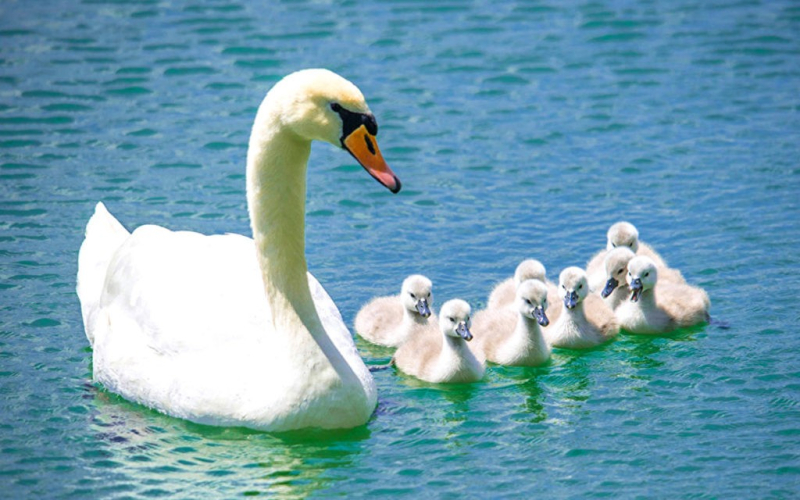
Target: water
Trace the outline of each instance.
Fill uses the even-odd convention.
[[[508,497],[797,497],[800,487],[800,369],[797,360],[800,145],[800,7],[789,1],[690,2],[686,1],[487,2],[273,2],[259,7],[241,1],[3,2],[0,6],[0,482],[4,498],[78,498],[393,495],[411,497],[477,496]],[[675,266],[712,296],[712,315],[731,327],[704,326],[657,338],[628,336],[588,353],[556,352],[550,365],[536,369],[490,368],[484,382],[463,388],[423,384],[390,370],[376,373],[381,404],[368,425],[347,432],[277,435],[193,425],[128,403],[91,385],[91,358],[74,292],[77,254],[86,220],[99,199],[130,228],[147,223],[211,233],[248,231],[243,192],[243,166],[250,125],[263,94],[281,76],[299,68],[325,66],[344,75],[362,88],[380,124],[380,147],[405,186],[397,196],[380,187],[343,153],[323,144],[314,147],[310,165],[307,234],[309,266],[335,299],[348,323],[368,298],[393,292],[410,272],[423,272],[433,279],[438,303],[460,296],[480,308],[493,283],[509,275],[522,257],[539,257],[553,278],[567,265],[582,264],[602,245],[608,225],[625,218]],[[391,352],[358,344],[368,363],[384,363]]]

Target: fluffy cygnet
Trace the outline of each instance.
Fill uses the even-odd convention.
[[[628,222],[622,221],[614,224],[610,227],[607,233],[607,244],[606,249],[600,251],[587,263],[586,270],[589,280],[589,284],[593,291],[599,292],[605,284],[605,268],[604,263],[607,253],[615,248],[624,247],[628,248],[637,255],[644,255],[652,258],[659,268],[668,268],[667,264],[652,247],[639,240],[639,236],[638,231],[634,225]],[[677,269],[675,272],[680,274]]]
[[[548,289],[548,302],[550,306],[548,314],[551,320],[554,321],[558,318],[561,308],[557,286],[546,278],[546,270],[544,265],[539,261],[535,259],[525,259],[516,268],[513,278],[509,278],[498,284],[492,291],[488,299],[486,309],[512,308],[513,311],[517,287],[524,281],[533,279],[538,280],[545,284]]]
[[[428,382],[441,383],[463,383],[479,381],[483,376],[485,371],[484,363],[478,360],[467,344],[473,337],[470,331],[471,321],[470,317],[471,311],[470,307],[464,300],[454,299],[443,304],[439,316],[439,334],[430,328],[424,331],[415,332],[396,352],[393,360],[398,369],[408,374]]]
[[[561,272],[559,283],[559,291],[563,298],[565,306],[559,319],[545,330],[545,337],[550,344],[555,347],[578,349],[592,347],[603,343],[618,335],[619,327],[612,311],[598,295],[589,293],[589,286],[586,274],[583,270],[577,267],[568,267]]]
[[[473,330],[476,335],[474,350],[479,359],[484,359],[498,364],[512,366],[539,366],[549,359],[551,350],[542,333],[540,326],[547,326],[549,322],[546,313],[548,306],[548,288],[541,280],[525,280],[518,286],[513,308],[486,309],[475,314]]]
[[[628,262],[635,257],[634,251],[625,246],[621,246],[613,249],[607,252],[604,261],[604,265],[606,273],[606,279],[604,287],[600,291],[601,296],[610,309],[614,310],[620,303],[628,299],[630,292],[626,280]]]
[[[355,330],[363,338],[372,343],[389,347],[398,347],[410,337],[415,331],[426,328],[430,324],[436,324],[436,316],[432,317],[431,308],[433,299],[432,294],[432,282],[423,275],[411,275],[403,281],[400,295],[375,298],[365,305],[358,313],[355,320]]]
[[[687,284],[661,283],[659,276],[660,270],[652,259],[642,256],[637,256],[628,263],[627,283],[631,291],[630,300],[622,302],[615,311],[618,321],[623,329],[632,333],[651,334],[666,333],[678,328],[691,326],[709,321],[710,299],[704,290]]]

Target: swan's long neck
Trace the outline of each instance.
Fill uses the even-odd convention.
[[[307,163],[310,153],[311,143],[285,128],[262,105],[255,122],[249,145],[247,161],[247,198],[252,230],[267,297],[271,310],[276,331],[296,331],[299,327],[308,330],[312,335],[323,331],[309,290],[305,254],[305,212]]]
[[[515,341],[527,346],[532,350],[541,349],[544,344],[544,339],[539,325],[536,320],[530,318],[520,312],[518,321],[512,336]]]

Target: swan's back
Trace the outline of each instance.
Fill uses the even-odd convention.
[[[659,307],[663,309],[670,318],[676,328],[686,327],[708,322],[709,318],[710,299],[705,291],[695,286],[665,283],[656,287],[656,301]]]
[[[493,309],[485,309],[478,312],[474,316],[472,329],[474,336],[471,347],[480,360],[489,360],[496,359],[496,350],[515,328],[520,314],[511,307],[504,307]]]
[[[398,348],[393,357],[395,365],[402,371],[408,374],[424,380],[431,378],[436,368],[443,346],[444,339],[436,323],[430,323],[427,328],[417,330],[412,336]]]
[[[379,338],[379,334],[387,329],[400,324],[403,320],[404,313],[402,304],[399,296],[387,296],[377,297],[369,301],[357,314],[354,323],[356,333],[368,340],[374,342]]]
[[[619,333],[619,325],[613,312],[609,306],[598,296],[594,294],[590,294],[584,299],[583,303],[584,313],[587,323],[595,329],[597,334],[604,340],[611,339]]]

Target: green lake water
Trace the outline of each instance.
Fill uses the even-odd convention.
[[[0,498],[195,498],[363,496],[421,498],[647,497],[674,498],[796,498],[800,493],[800,271],[800,3],[789,1],[623,1],[533,2],[114,1],[0,1]],[[378,120],[380,148],[405,187],[395,196],[374,182],[347,154],[320,143],[313,148],[309,170],[307,234],[308,266],[333,297],[349,325],[367,299],[396,292],[405,275],[418,271],[432,278],[437,304],[458,296],[481,309],[493,284],[510,275],[521,258],[537,257],[554,280],[565,266],[583,265],[604,243],[607,226],[623,218],[637,225],[641,236],[712,298],[712,316],[720,322],[661,337],[622,336],[610,344],[586,352],[556,351],[549,365],[534,369],[489,368],[482,383],[450,387],[422,383],[391,370],[375,372],[380,406],[368,425],[348,431],[279,435],[195,425],[128,403],[91,383],[91,357],[75,292],[77,256],[86,222],[100,199],[129,229],[147,223],[208,233],[249,232],[244,196],[244,161],[251,122],[263,95],[281,76],[305,67],[328,67],[360,86]],[[357,342],[369,364],[386,363],[392,352]]]

